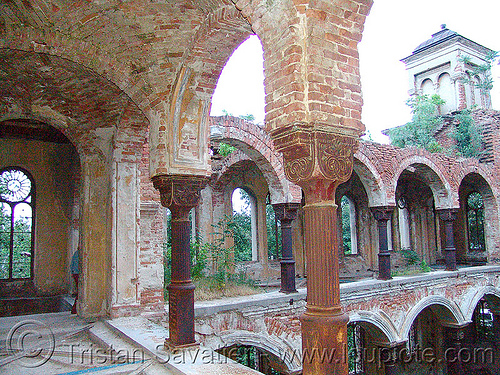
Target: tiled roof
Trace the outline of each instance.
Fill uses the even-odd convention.
[[[413,52],[412,54],[418,53],[426,49],[441,43],[452,38],[456,36],[460,36],[459,34],[453,31],[446,28],[446,25],[441,25],[442,29],[438,32],[432,35],[432,37],[419,45]]]

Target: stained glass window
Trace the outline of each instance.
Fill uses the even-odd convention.
[[[34,188],[32,179],[27,171],[16,167],[9,167],[0,171],[0,279],[6,280],[31,278],[33,273],[33,240]]]

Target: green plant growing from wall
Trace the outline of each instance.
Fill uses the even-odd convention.
[[[492,90],[494,81],[491,72],[493,65],[497,62],[499,55],[499,51],[492,51],[486,56],[484,64],[474,64],[471,57],[467,55],[462,56],[459,61],[463,63],[467,70],[468,74],[464,74],[461,79],[461,82],[479,89],[481,93],[488,101],[485,106],[489,108],[491,104],[491,99],[489,93]]]
[[[236,148],[226,143],[221,142],[219,145],[218,152],[219,155],[224,158],[230,155]]]
[[[459,112],[455,115],[455,127],[450,136],[455,140],[455,151],[460,155],[465,157],[476,158],[480,157],[483,153],[483,142],[482,135],[476,123],[473,118],[469,109],[466,109]]]
[[[444,102],[437,94],[430,97],[425,95],[411,97],[407,103],[412,109],[412,121],[402,126],[388,130],[388,134],[392,144],[399,148],[410,147],[416,147],[423,148],[431,152],[441,152],[454,153],[466,157],[473,157],[477,158],[481,156],[483,152],[483,141],[481,132],[475,122],[470,109],[466,109],[453,114],[452,122],[455,126],[450,135],[455,142],[454,146],[452,150],[446,150],[439,144],[434,136],[437,129],[443,124],[443,118],[438,115],[439,108]]]
[[[388,130],[388,134],[392,144],[400,148],[409,147],[417,147],[426,149],[431,152],[438,152],[442,151],[442,146],[435,140],[434,135],[438,127],[442,122],[442,118],[438,116],[439,108],[444,102],[437,94],[430,97],[426,95],[420,95],[418,96],[412,96],[407,102],[411,109],[412,113],[412,120],[405,125]]]

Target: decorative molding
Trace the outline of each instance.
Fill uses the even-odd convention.
[[[293,221],[297,216],[297,212],[301,205],[300,203],[278,203],[272,205],[277,219],[281,221],[283,220],[288,221]]]
[[[161,198],[161,202],[164,207],[171,208],[175,206],[180,207],[192,208],[198,204],[200,197],[200,191],[206,186],[208,179],[204,177],[197,176],[175,175],[162,175],[152,177],[154,187],[159,190]]]
[[[357,150],[359,142],[357,137],[345,135],[316,128],[309,124],[300,123],[275,130],[272,134],[273,141],[277,150],[283,153],[286,177],[293,182],[299,184],[318,177],[340,183],[347,181],[351,176],[353,165],[353,155]]]
[[[457,215],[458,209],[454,208],[449,208],[451,209],[444,209],[438,210],[438,214],[441,220],[446,221],[455,221],[457,217]]]
[[[370,207],[370,211],[371,210],[374,217],[377,221],[387,221],[391,218],[394,207],[388,206],[381,206],[377,207]]]

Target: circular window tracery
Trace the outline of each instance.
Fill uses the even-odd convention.
[[[0,176],[1,198],[6,201],[14,203],[24,202],[31,194],[31,181],[27,175],[22,171],[18,169],[6,169]]]

